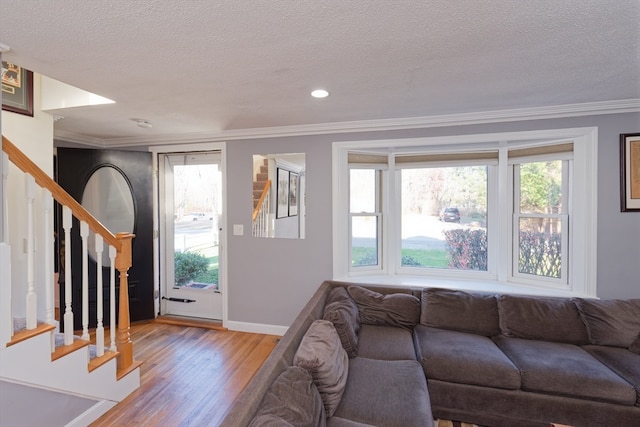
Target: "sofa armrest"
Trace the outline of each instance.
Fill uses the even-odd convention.
[[[267,390],[271,384],[287,367],[292,365],[295,353],[305,333],[313,321],[321,319],[327,295],[332,286],[329,282],[323,282],[301,311],[263,364],[236,400],[233,406],[219,427],[234,427],[247,426],[251,421]]]

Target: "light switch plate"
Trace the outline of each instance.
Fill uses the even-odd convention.
[[[243,224],[234,224],[233,227],[233,234],[237,236],[242,236],[244,233]]]

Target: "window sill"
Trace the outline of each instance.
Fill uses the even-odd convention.
[[[442,288],[466,291],[471,291],[486,292],[500,294],[509,294],[539,296],[594,298],[595,296],[588,295],[570,290],[557,289],[543,286],[536,286],[511,282],[501,282],[489,280],[447,279],[432,277],[419,276],[399,275],[392,276],[388,275],[360,275],[340,278],[334,278],[334,280],[357,284],[366,284],[403,287],[428,288]]]

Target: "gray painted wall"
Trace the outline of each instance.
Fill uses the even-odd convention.
[[[598,189],[598,297],[603,298],[640,298],[640,212],[620,213],[619,160],[619,133],[640,132],[640,113],[623,114],[425,129],[398,131],[324,135],[232,141],[227,144],[228,174],[228,219],[227,230],[231,230],[233,224],[243,224],[245,230],[251,230],[251,195],[252,155],[263,153],[305,153],[307,166],[306,217],[306,236],[305,240],[252,238],[248,232],[243,236],[234,236],[228,232],[228,317],[231,321],[288,326],[320,283],[332,275],[332,233],[331,158],[332,142],[336,141],[426,137],[597,126],[599,130]]]

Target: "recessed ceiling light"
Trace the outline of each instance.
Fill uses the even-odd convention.
[[[144,128],[151,128],[152,126],[152,122],[142,119],[135,119],[136,122],[139,127]]]
[[[315,98],[324,98],[328,96],[329,94],[330,93],[326,90],[322,89],[317,89],[313,91],[312,90],[311,95]]]

